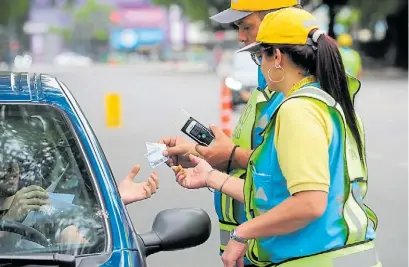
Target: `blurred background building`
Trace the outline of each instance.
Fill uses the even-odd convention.
[[[131,63],[143,60],[166,61],[198,61],[207,62],[212,70],[221,61],[224,54],[231,54],[237,47],[236,35],[234,25],[225,26],[211,23],[207,17],[229,6],[229,1],[215,0],[187,0],[183,1],[161,0],[2,0],[0,6],[0,61],[11,63],[17,54],[28,53],[36,63],[75,64],[89,64],[93,62]],[[323,28],[333,37],[346,32],[354,37],[354,47],[363,53],[364,63],[374,66],[392,66],[407,69],[408,63],[408,2],[404,0],[375,1],[369,0],[303,0],[303,6],[313,12],[321,22]]]

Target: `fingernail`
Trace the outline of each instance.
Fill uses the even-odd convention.
[[[168,151],[165,150],[163,153],[163,156],[168,156]]]

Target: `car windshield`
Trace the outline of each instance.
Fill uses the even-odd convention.
[[[98,253],[105,250],[106,234],[104,219],[105,213],[98,200],[94,183],[83,152],[71,124],[60,110],[54,107],[46,105],[22,104],[0,104],[0,253],[13,253],[54,252],[73,255]]]

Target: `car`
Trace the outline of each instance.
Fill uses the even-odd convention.
[[[225,55],[217,71],[218,75],[222,80],[222,85],[230,89],[232,96],[232,103],[234,108],[236,108],[240,105],[247,103],[252,91],[256,89],[258,85],[258,69],[257,65],[253,62],[249,53],[240,53],[233,52],[225,54]]]
[[[147,256],[163,251],[171,251],[185,249],[203,244],[209,238],[211,231],[210,217],[204,210],[196,208],[177,208],[165,210],[158,213],[154,220],[151,231],[140,234],[136,232],[124,204],[120,198],[116,183],[108,162],[93,130],[67,86],[59,78],[46,74],[0,72],[0,193],[2,197],[0,201],[0,266],[62,266],[91,267],[96,266],[147,267]],[[16,200],[22,195],[20,190],[37,190],[39,185],[49,193],[48,204],[43,206],[38,210],[27,213],[26,206]],[[11,210],[17,201],[23,207],[11,215],[4,210]],[[35,196],[28,197],[26,191],[26,200]],[[33,202],[29,205],[37,205]]]
[[[93,64],[93,60],[90,58],[79,54],[74,52],[67,51],[57,55],[53,60],[53,64],[60,66],[74,66],[85,67],[89,66]]]

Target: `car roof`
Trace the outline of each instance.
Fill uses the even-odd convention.
[[[0,102],[20,101],[39,102],[47,102],[52,99],[64,97],[65,95],[64,88],[59,80],[53,76],[46,74],[40,74],[25,72],[18,72],[2,71],[0,74]]]

